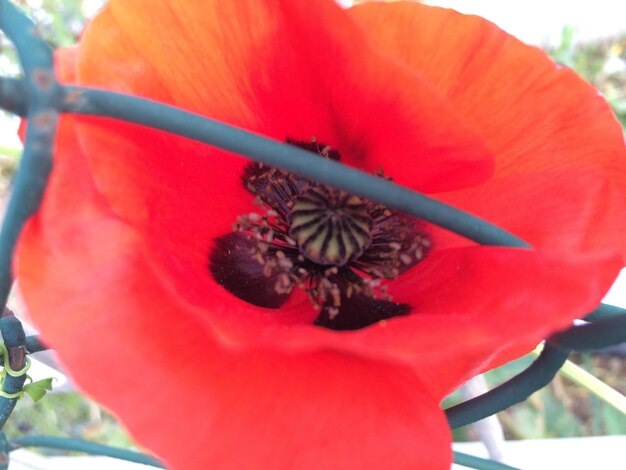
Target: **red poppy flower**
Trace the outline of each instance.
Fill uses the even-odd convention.
[[[451,436],[437,402],[472,375],[527,351],[545,336],[595,308],[617,273],[626,249],[624,234],[625,155],[621,130],[603,99],[574,73],[553,64],[544,53],[524,45],[482,19],[412,3],[370,3],[345,11],[329,0],[190,0],[174,2],[112,0],[86,31],[78,48],[60,53],[59,71],[63,80],[127,92],[167,102],[301,147],[371,172],[376,172],[489,219],[534,244],[536,250],[483,247],[368,201],[164,132],[106,119],[65,116],[61,123],[54,172],[41,211],[28,225],[21,241],[17,270],[26,301],[36,322],[83,389],[117,413],[142,445],[154,451],[173,468],[449,468]]]

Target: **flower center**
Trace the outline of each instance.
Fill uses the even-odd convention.
[[[264,212],[241,215],[233,227],[233,233],[217,238],[210,259],[209,267],[215,280],[236,296],[250,303],[267,308],[279,308],[296,287],[303,290],[320,313],[314,324],[338,330],[361,328],[381,320],[410,313],[410,306],[396,302],[388,295],[384,281],[394,279],[419,262],[429,250],[430,241],[423,233],[422,222],[412,217],[390,210],[379,204],[271,167],[253,163],[245,168],[242,180],[245,188],[256,197],[255,202]],[[339,152],[313,141],[309,143],[287,141],[326,158],[339,159]]]
[[[349,261],[361,255],[366,247],[371,241],[371,231],[373,222],[369,214],[367,204],[358,197],[349,195],[341,191],[334,190],[323,186],[309,188],[294,199],[289,216],[290,225],[289,234],[296,242],[302,254],[312,262],[322,265],[344,266]]]

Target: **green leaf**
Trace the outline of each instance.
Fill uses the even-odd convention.
[[[52,384],[53,378],[52,377],[44,379],[28,384],[23,387],[23,391],[29,395],[32,400],[36,402],[45,396],[48,391],[52,390]]]

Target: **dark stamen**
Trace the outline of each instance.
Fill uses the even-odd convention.
[[[424,236],[421,222],[411,217],[392,211],[381,205],[259,163],[246,166],[242,179],[245,188],[256,196],[255,203],[263,209],[263,214],[253,213],[241,216],[233,227],[236,232],[218,238],[210,258],[210,269],[215,279],[233,294],[253,304],[269,308],[280,308],[295,286],[303,289],[320,314],[314,324],[339,330],[363,328],[373,323],[410,312],[410,305],[393,302],[381,280],[395,278],[419,262],[430,248],[430,240]],[[310,142],[287,141],[316,153],[321,157],[339,160],[339,152],[314,140]],[[380,169],[380,176],[387,178]]]

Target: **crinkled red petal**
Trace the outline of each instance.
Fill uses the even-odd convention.
[[[121,417],[138,442],[164,459],[169,468],[191,470],[245,468],[306,469],[329,468],[419,468],[448,469],[451,463],[450,430],[435,398],[408,367],[362,357],[340,350],[317,350],[290,354],[275,348],[244,350],[232,347],[207,323],[207,312],[189,306],[153,267],[153,259],[138,231],[114,217],[103,198],[97,193],[84,160],[74,140],[71,118],[63,118],[59,137],[63,145],[63,159],[59,158],[41,212],[29,222],[21,240],[17,270],[27,306],[49,345],[54,347],[80,387]],[[179,432],[182,419],[188,432]]]
[[[240,346],[282,348],[286,351],[304,351],[328,348],[347,351],[364,356],[412,365],[435,396],[441,399],[479,371],[509,361],[530,350],[551,333],[569,326],[574,319],[583,317],[598,305],[622,266],[622,258],[616,254],[574,255],[557,252],[488,247],[473,247],[437,251],[397,281],[389,284],[389,292],[395,300],[413,305],[412,314],[376,324],[362,330],[339,333],[298,324],[286,329],[280,322],[251,325],[223,316],[212,316],[216,329],[229,333],[228,338]]]
[[[134,304],[135,312],[125,309],[126,315],[153,318],[152,313],[167,295],[176,297],[177,307],[171,314],[173,322],[192,317],[214,347],[244,352],[261,349],[288,356],[294,354],[313,354],[322,350],[343,352],[372,360],[412,366],[436,398],[440,398],[479,370],[490,364],[510,359],[522,348],[531,348],[548,334],[593,309],[604,295],[621,266],[621,258],[610,255],[580,255],[527,250],[483,247],[433,251],[426,259],[389,286],[394,299],[413,305],[413,316],[395,319],[358,331],[339,333],[310,325],[317,314],[306,299],[294,295],[287,307],[276,310],[258,308],[236,298],[210,280],[208,273],[200,279],[164,261],[158,254],[158,240],[126,225],[111,213],[105,199],[98,195],[87,173],[86,164],[68,132],[64,130],[60,136],[64,158],[58,161],[72,168],[64,178],[58,164],[53,184],[47,194],[42,215],[35,219],[21,247],[19,273],[33,315],[45,334],[50,336],[70,315],[49,315],[45,305],[60,305],[61,298],[81,304],[76,314],[83,326],[107,316],[109,310],[97,295],[113,298],[121,296]],[[167,332],[171,326],[160,319],[154,327]],[[45,271],[39,259],[50,259],[51,270]],[[140,282],[151,277],[156,287],[147,288]],[[185,290],[180,290],[181,278],[193,284]],[[71,218],[66,209],[70,203],[74,209]],[[76,200],[85,202],[76,209]],[[114,332],[121,324],[107,330]]]
[[[390,4],[370,3],[350,9],[349,14],[365,27],[376,48],[424,74],[478,133],[496,157],[495,175],[486,183],[470,189],[441,195],[441,199],[467,210],[509,230],[536,246],[547,248],[590,251],[614,248],[626,255],[626,238],[622,236],[626,228],[626,152],[622,129],[606,102],[595,89],[569,69],[555,64],[543,51],[526,45],[480,17],[462,15],[453,10],[428,7],[415,3],[401,2]]]
[[[341,151],[344,162],[375,173],[381,167],[399,182],[424,191],[458,188],[485,180],[491,173],[492,158],[475,134],[456,114],[439,93],[417,75],[371,51],[362,32],[332,0],[301,2],[270,0],[158,2],[143,0],[111,1],[87,29],[80,45],[79,82],[156,99],[284,141],[286,137],[306,141],[313,137]],[[112,208],[129,220],[155,219],[150,229],[166,232],[189,225],[189,213],[199,210],[197,219],[232,219],[240,212],[234,201],[243,199],[239,182],[243,160],[176,138],[134,127],[108,122],[81,128],[81,137],[100,189],[112,200]],[[197,224],[196,239],[210,233],[213,225],[206,221],[206,230]],[[150,11],[150,21],[136,21]]]
[[[427,334],[427,340],[444,340],[432,331],[447,335],[451,330],[447,318],[441,325],[425,327],[421,322],[428,321],[435,304],[441,319],[446,315],[460,318],[459,323],[471,322],[490,339],[477,346],[475,355],[465,354],[469,361],[449,370],[449,375],[425,379],[437,395],[448,391],[469,376],[470,372],[488,364],[488,357],[501,348],[505,360],[513,357],[505,351],[519,350],[520,344],[531,347],[548,333],[595,307],[615,276],[619,263],[612,257],[581,258],[570,253],[564,261],[562,255],[548,256],[544,253],[486,248],[440,252],[435,239],[435,249],[424,262],[389,286],[395,299],[413,305],[415,314],[409,318],[396,320],[362,331],[342,335],[309,326],[316,315],[307,300],[295,295],[285,307],[278,310],[260,309],[236,298],[213,282],[206,268],[204,253],[200,250],[197,257],[187,257],[183,247],[173,251],[158,235],[139,231],[141,245],[160,279],[191,305],[199,308],[195,314],[202,316],[216,336],[217,340],[233,347],[244,348],[261,344],[265,347],[290,351],[315,351],[324,347],[355,352],[372,358],[385,357],[394,361],[408,361],[418,369],[427,370],[453,360],[458,351],[446,349],[431,361],[421,348],[420,335]],[[491,306],[502,317],[517,325],[524,324],[511,342],[490,323],[492,311],[484,305]],[[457,296],[440,294],[451,285],[472,290],[480,295],[468,298],[461,303]],[[65,208],[59,206],[51,220],[62,219]],[[480,283],[493,285],[493,289],[474,290]],[[536,324],[527,321],[526,314],[542,321]],[[464,266],[469,266],[473,277],[464,276]],[[503,297],[517,300],[497,306]],[[515,257],[509,263],[501,261],[507,256]],[[188,259],[195,263],[195,269],[189,269]],[[67,182],[67,191],[73,191],[72,182]],[[415,357],[426,356],[425,363]],[[457,273],[451,279],[450,272]]]
[[[601,244],[615,241],[607,224],[624,194],[620,181],[603,183],[621,155],[602,105],[584,104],[576,121],[565,121],[555,100],[547,110],[545,126],[557,135],[553,141],[523,115],[531,139],[516,126],[511,109],[529,112],[520,96],[510,102],[489,100],[480,88],[493,89],[498,65],[482,86],[476,73],[467,75],[467,87],[484,99],[473,103],[462,87],[441,90],[457,101],[470,122],[484,124],[481,131],[500,158],[495,181],[470,192],[445,196],[521,231],[543,249],[463,248],[448,251],[436,246],[424,261],[389,286],[396,300],[412,304],[415,313],[358,331],[339,333],[311,326],[313,312],[306,300],[294,295],[287,307],[276,311],[256,308],[230,295],[211,280],[206,265],[209,244],[251,203],[238,179],[243,161],[166,134],[108,121],[81,120],[81,139],[90,169],[75,138],[71,118],[62,119],[55,172],[40,214],[30,221],[20,244],[17,270],[30,311],[48,341],[57,349],[81,386],[120,415],[140,442],[160,454],[174,468],[233,468],[262,462],[276,468],[342,467],[449,468],[449,435],[436,401],[478,371],[507,360],[596,306],[621,266],[620,256],[598,253]],[[277,15],[269,16],[266,2],[202,2],[210,15],[190,15],[180,2],[149,3],[154,22],[130,22],[144,1],[113,2],[87,34],[85,42],[104,65],[99,67],[83,55],[83,80],[168,101],[277,137],[276,131],[310,132],[301,125],[319,124],[331,144],[340,132],[364,133],[365,128],[376,125],[388,144],[396,136],[384,116],[364,116],[351,128],[352,114],[334,113],[336,127],[325,120],[327,105],[316,107],[309,81],[291,91],[277,58],[271,56],[280,37],[287,71],[304,80],[314,68],[321,83],[336,82],[348,94],[334,98],[341,110],[388,109],[356,106],[357,98],[391,96],[378,86],[393,75],[401,94],[410,79],[421,85],[412,93],[429,94],[422,81],[401,67],[369,71],[356,86],[342,73],[385,62],[362,44],[352,24],[329,2],[314,2],[329,24],[305,24],[305,2],[279,3],[288,25],[302,25],[303,39]],[[551,83],[561,83],[581,101],[590,97],[571,75],[532,59],[528,64],[535,78],[525,83],[529,101],[552,95]],[[506,62],[527,50],[471,18],[466,26]],[[602,124],[592,128],[611,141],[605,147],[580,149],[591,140],[578,140],[570,128],[582,133],[591,109],[600,110]],[[316,56],[310,63],[288,48],[298,36],[312,52],[331,43],[328,63]],[[579,194],[549,188],[546,181],[557,174],[584,178]],[[288,100],[272,102],[268,90],[275,85],[310,113],[286,119]],[[203,41],[181,41],[157,26],[165,14],[181,23],[171,31],[198,37]],[[433,25],[449,24],[448,32],[460,47],[456,14],[433,13]],[[383,163],[409,165],[404,149],[412,134]],[[340,140],[349,143],[345,159],[354,165],[367,161],[356,158],[357,141],[343,135]],[[541,200],[568,194],[564,212]],[[526,199],[506,215],[506,192]],[[543,227],[523,229],[536,223],[525,204],[537,204]],[[469,112],[485,100],[495,119],[484,123],[482,111]],[[416,26],[414,10],[430,16],[416,4],[407,7],[405,23]],[[394,15],[378,45],[404,23]],[[221,29],[204,29],[206,22],[227,12]],[[351,36],[356,52],[349,56],[335,55]],[[163,433],[179,426],[181,415],[194,433]],[[366,136],[373,155],[383,155],[376,136]],[[404,103],[393,116],[411,116],[411,104]],[[112,66],[106,82],[97,82],[94,74]],[[213,52],[227,42],[234,55],[223,56]],[[213,60],[215,76],[205,73],[205,56]],[[598,158],[600,177],[587,170],[594,158]],[[327,78],[318,65],[332,65],[336,74]],[[281,112],[273,119],[264,108],[271,103]],[[438,177],[433,165],[424,170],[438,186]],[[176,48],[184,43],[191,49],[193,60]],[[423,108],[432,111],[441,103],[437,96]],[[428,132],[447,131],[437,119]],[[446,77],[461,69],[458,63],[441,73]],[[247,21],[250,28],[231,28],[235,21]],[[561,240],[551,226],[565,224]],[[580,152],[567,164],[567,153],[576,147]],[[267,71],[267,75],[245,75],[244,70]],[[455,175],[449,180],[456,185],[469,182]],[[433,48],[432,63],[445,61]],[[497,103],[514,103],[497,114]],[[454,60],[449,42],[440,46]],[[494,197],[503,197],[503,203],[488,205]],[[153,41],[155,31],[162,32],[162,41]],[[317,28],[324,43],[312,38]],[[469,52],[464,63],[474,70]],[[554,81],[540,82],[544,72]],[[218,161],[219,173],[207,161]],[[604,234],[588,234],[591,226]],[[510,190],[506,181],[523,189]],[[507,137],[509,121],[514,139]]]

